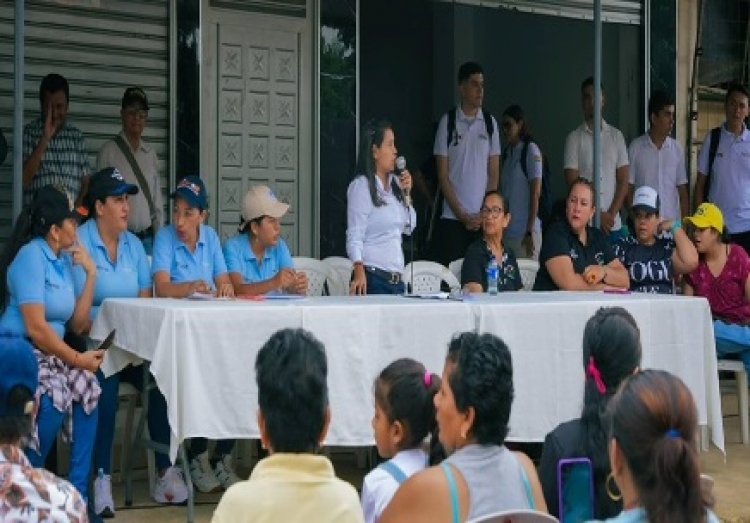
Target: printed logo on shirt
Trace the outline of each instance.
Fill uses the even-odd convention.
[[[578,254],[576,250],[575,249],[571,249],[570,252],[570,258],[574,260],[578,258]]]
[[[595,255],[595,259],[598,264],[601,265],[605,265],[604,260],[604,256],[603,252],[597,252]]]

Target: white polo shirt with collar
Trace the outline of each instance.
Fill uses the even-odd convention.
[[[645,185],[656,190],[660,198],[660,215],[662,219],[676,220],[681,218],[681,211],[677,186],[688,184],[683,150],[679,143],[671,137],[666,138],[660,149],[651,140],[650,134],[646,133],[632,141],[628,151],[630,164],[629,171],[629,182],[636,189]]]
[[[627,150],[624,138],[620,130],[608,124],[602,119],[601,132],[601,173],[599,182],[601,206],[601,211],[607,211],[613,201],[616,190],[616,170],[621,167],[629,165]],[[566,140],[564,154],[564,169],[577,169],[580,176],[592,181],[593,175],[593,131],[584,123],[569,134]],[[612,230],[617,231],[622,227],[621,220],[618,213],[615,217],[615,222]]]
[[[722,211],[727,229],[734,234],[750,231],[750,131],[744,126],[740,135],[736,137],[726,129],[726,124],[722,124],[722,132],[713,166],[709,190],[708,199],[719,207]],[[698,171],[705,174],[708,172],[708,160],[710,144],[711,130],[706,135],[698,155]]]
[[[456,112],[456,127],[449,146],[447,133],[448,114],[443,115],[439,123],[432,154],[448,158],[448,176],[460,205],[467,213],[475,214],[479,212],[487,187],[489,175],[489,159],[493,156],[500,157],[501,151],[497,121],[492,117],[492,135],[488,137],[487,128],[481,108],[477,111],[476,117],[468,118],[458,106]],[[457,220],[457,218],[446,200],[443,205],[442,218]]]

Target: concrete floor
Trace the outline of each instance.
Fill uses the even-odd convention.
[[[741,444],[736,400],[732,397],[724,397],[726,453],[726,460],[721,452],[712,447],[709,452],[701,454],[701,471],[713,477],[715,482],[714,491],[716,502],[715,511],[724,522],[731,523],[750,523],[750,445]],[[124,487],[121,483],[112,485],[118,512],[112,523],[131,523],[149,521],[163,523],[186,522],[186,507],[171,507],[158,505],[152,501],[148,493],[148,482],[144,479],[135,483],[135,502],[133,507],[124,507]],[[357,467],[354,454],[350,452],[333,453],[333,460],[338,475],[352,483],[359,489],[365,471]],[[196,523],[209,523],[214,509],[220,498],[220,494],[199,494],[196,498]]]

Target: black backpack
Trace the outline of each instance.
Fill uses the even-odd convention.
[[[708,170],[706,177],[704,188],[703,197],[704,202],[707,202],[709,193],[714,162],[718,151],[718,148],[721,137],[721,126],[712,129],[710,134],[709,143]]]
[[[548,223],[552,216],[552,211],[553,203],[551,191],[551,172],[547,156],[543,154],[539,147],[542,158],[542,173],[540,197],[537,216],[541,220],[543,227]],[[527,165],[527,160],[529,145],[531,143],[536,143],[531,136],[526,135],[523,140],[524,144],[521,151],[520,160],[520,164],[525,177],[528,178]],[[510,145],[504,149],[502,157],[503,163],[506,159]]]
[[[458,143],[458,136],[456,132],[456,113],[457,109],[454,107],[448,112],[447,131],[447,146],[450,147],[452,142],[456,146]],[[481,108],[489,140],[491,141],[494,130],[493,118],[490,112],[483,108]]]

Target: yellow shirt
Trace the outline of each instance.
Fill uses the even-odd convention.
[[[223,496],[213,515],[212,523],[312,523],[316,522],[337,523],[363,523],[363,515],[357,492],[351,484],[336,478],[332,464],[327,457],[309,454],[289,454],[281,453],[269,456],[257,464],[248,480],[235,484]]]

